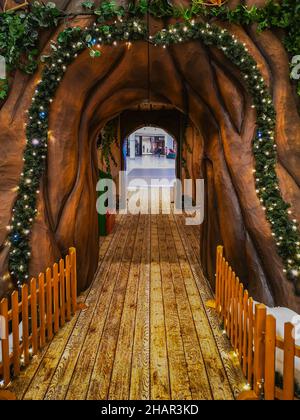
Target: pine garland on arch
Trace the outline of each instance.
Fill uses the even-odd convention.
[[[14,208],[9,237],[10,244],[9,263],[10,273],[20,286],[28,277],[28,270],[30,258],[30,233],[37,211],[36,207],[41,177],[44,172],[47,153],[48,121],[51,105],[57,88],[69,64],[86,48],[98,52],[100,45],[113,45],[119,42],[131,42],[143,40],[165,48],[170,44],[181,43],[196,39],[208,46],[216,46],[240,69],[246,86],[252,97],[257,116],[257,129],[253,144],[253,152],[255,159],[254,173],[258,197],[264,209],[271,226],[272,232],[288,278],[294,282],[297,292],[299,292],[300,252],[300,237],[297,222],[290,219],[289,206],[282,198],[275,169],[277,158],[274,130],[276,117],[271,97],[256,63],[249,53],[245,45],[241,44],[236,37],[218,26],[191,21],[177,24],[161,31],[149,39],[144,22],[136,19],[124,21],[120,19],[115,25],[96,24],[83,30],[77,27],[68,28],[59,35],[57,43],[52,43],[52,54],[47,58],[41,81],[37,85],[29,111],[26,132],[27,143],[24,154],[24,167],[18,189],[19,193]],[[94,55],[100,58],[100,53]]]
[[[104,0],[98,7],[92,0],[87,0],[82,3],[83,11],[69,12],[61,10],[51,1],[45,4],[39,1],[32,1],[27,8],[9,11],[0,14],[0,54],[5,57],[6,61],[8,76],[18,68],[26,73],[31,74],[37,69],[39,52],[39,35],[42,30],[56,27],[62,22],[75,17],[80,18],[90,16],[95,17],[98,23],[102,23],[116,19],[136,19],[144,17],[148,14],[156,18],[173,18],[187,21],[199,17],[209,20],[218,19],[244,26],[256,24],[259,32],[268,29],[282,29],[285,33],[283,39],[286,49],[291,57],[291,66],[293,66],[293,56],[300,54],[300,6],[298,1],[292,0],[269,0],[264,7],[247,7],[240,5],[232,10],[226,5],[227,1],[217,0],[192,0],[190,7],[174,5],[170,0],[140,0],[136,2],[129,2],[126,6],[118,5],[112,0]],[[0,100],[4,100],[8,93],[8,78],[0,80]],[[300,96],[300,80],[295,80],[295,84],[298,95]]]
[[[106,167],[106,171],[111,175],[111,160],[115,167],[117,167],[117,163],[111,149],[112,145],[117,141],[117,136],[118,128],[117,130],[118,119],[115,118],[107,122],[102,130],[101,135],[101,141],[99,144],[99,148],[101,151],[101,155],[105,163]]]

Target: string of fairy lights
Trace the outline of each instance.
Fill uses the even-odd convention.
[[[30,236],[33,224],[38,212],[37,205],[40,182],[45,170],[49,124],[50,107],[58,87],[69,65],[80,53],[89,48],[92,56],[99,58],[103,44],[115,46],[124,41],[129,47],[133,41],[143,40],[164,48],[170,45],[199,39],[207,46],[213,46],[219,48],[229,60],[239,68],[247,88],[253,99],[253,107],[256,111],[257,130],[253,143],[253,151],[255,159],[254,175],[257,195],[269,221],[279,254],[282,259],[285,273],[290,280],[294,282],[296,292],[300,294],[300,236],[297,221],[291,219],[290,205],[284,201],[280,191],[279,182],[275,170],[277,159],[276,145],[274,136],[276,117],[272,99],[257,64],[249,52],[246,45],[239,42],[236,37],[220,27],[206,23],[191,21],[174,25],[162,30],[153,36],[149,36],[145,23],[136,19],[124,21],[120,19],[110,25],[96,23],[88,28],[70,27],[61,32],[56,42],[51,43],[52,52],[46,61],[41,80],[37,84],[28,113],[28,122],[26,128],[26,145],[23,158],[24,164],[19,185],[16,189],[18,194],[13,210],[11,224],[7,227],[10,231],[7,244],[9,248],[9,273],[19,286],[29,278],[29,264],[31,255]]]

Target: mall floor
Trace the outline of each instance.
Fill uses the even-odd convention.
[[[176,163],[176,159],[167,159],[166,156],[148,155],[141,156],[137,156],[133,159],[128,157],[126,161],[127,173],[127,181],[129,189],[132,187],[148,185],[157,186],[159,182],[165,186],[172,186],[176,178],[176,173],[175,169]]]

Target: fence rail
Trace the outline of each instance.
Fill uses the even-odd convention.
[[[244,375],[250,386],[257,396],[266,400],[272,400],[276,399],[289,400],[295,399],[295,358],[300,358],[300,347],[296,346],[294,335],[294,326],[291,322],[284,325],[284,338],[276,336],[276,320],[274,316],[268,315],[266,306],[262,304],[254,304],[253,300],[248,294],[243,285],[223,255],[223,246],[218,246],[217,251],[216,276],[216,308],[222,320],[224,328],[239,359]],[[283,358],[282,389],[277,385],[278,372],[276,372],[276,362],[279,351],[283,352]]]
[[[29,285],[23,284],[20,294],[15,290],[9,298],[3,298],[0,303],[0,314],[2,318],[2,329],[6,332],[5,336],[1,341],[0,368],[0,380],[3,386],[7,386],[13,377],[19,376],[21,366],[27,366],[30,362],[30,358],[46,345],[65,323],[70,320],[77,307],[77,283],[76,252],[75,248],[70,248],[69,253],[65,258],[54,264],[52,269],[48,268],[45,272],[40,274],[38,279],[32,278]]]

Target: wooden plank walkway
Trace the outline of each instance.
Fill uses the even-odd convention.
[[[116,228],[112,234],[104,239],[101,244],[98,270],[92,285],[79,299],[88,306],[62,328],[43,352],[33,358],[32,362],[11,385],[10,390],[16,393],[18,399],[88,399],[92,400],[107,399],[232,399],[240,392],[245,381],[239,368],[232,357],[229,342],[223,334],[214,311],[205,307],[205,302],[213,296],[201,270],[199,242],[199,228],[185,225],[183,216],[172,215],[134,215],[118,216]]]

